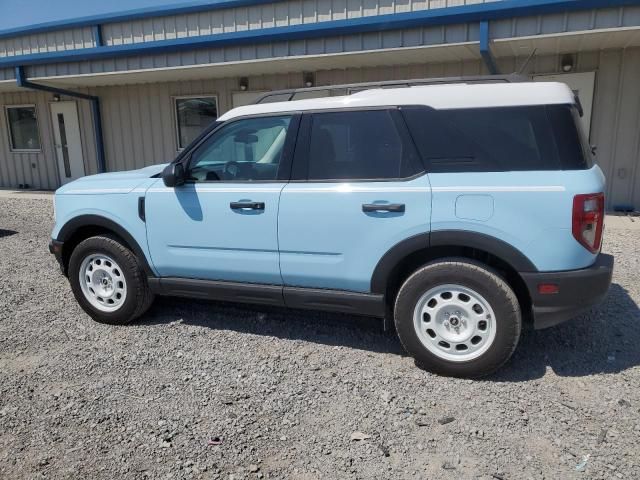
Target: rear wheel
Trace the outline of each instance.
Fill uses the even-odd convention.
[[[433,372],[446,375],[465,377],[477,377],[489,374],[496,370],[510,358],[518,342],[521,329],[521,314],[518,301],[512,289],[499,275],[483,265],[467,259],[451,258],[431,263],[414,272],[403,284],[396,298],[394,313],[396,328],[401,341],[407,352],[413,356],[418,364]]]
[[[81,307],[96,321],[109,324],[126,324],[143,314],[150,307],[154,297],[147,284],[146,276],[135,255],[115,236],[104,235],[89,238],[78,244],[72,253],[69,263],[69,279],[73,293]]]

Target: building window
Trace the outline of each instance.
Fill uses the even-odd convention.
[[[217,119],[217,98],[214,96],[207,96],[203,97],[175,98],[177,130],[177,137],[178,149],[183,149],[187,146],[207,127]]]
[[[18,106],[7,106],[6,110],[11,150],[14,151],[39,151],[41,150],[36,111],[35,105],[20,105]]]

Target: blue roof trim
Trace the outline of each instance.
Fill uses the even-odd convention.
[[[54,21],[8,29],[0,30],[0,39],[5,38],[66,29],[91,26],[108,23],[182,14],[196,13],[206,11],[212,11],[221,9],[274,3],[282,0],[201,0],[159,7],[151,7],[129,10],[121,12],[82,17],[66,20]]]
[[[0,58],[0,68],[17,66],[92,60],[129,56],[155,54],[207,48],[313,38],[409,28],[432,25],[473,22],[547,13],[551,13],[602,7],[640,4],[640,0],[504,0],[496,2],[365,17],[244,31],[129,44],[33,54]]]

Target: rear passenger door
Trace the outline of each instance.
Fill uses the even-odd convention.
[[[369,292],[372,275],[377,263],[388,250],[406,238],[429,231],[431,194],[428,180],[398,109],[386,109],[331,111],[304,114],[298,137],[291,181],[282,191],[278,219],[278,231],[281,273],[285,285],[294,286]]]

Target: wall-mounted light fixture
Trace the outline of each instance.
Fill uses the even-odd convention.
[[[249,84],[248,78],[246,77],[241,77],[239,80],[239,87],[241,91],[245,91],[248,90]]]
[[[568,54],[562,57],[561,64],[562,71],[567,73],[573,70],[574,66],[574,59],[572,55]]]
[[[312,72],[303,72],[303,82],[305,87],[313,87],[315,84],[315,74]]]
[[[58,94],[54,94],[53,97],[53,101],[55,102],[59,102],[61,100],[61,96]]]

